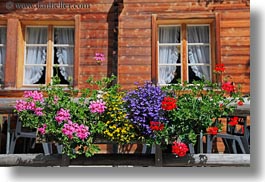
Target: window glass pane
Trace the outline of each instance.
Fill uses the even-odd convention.
[[[189,78],[188,82],[191,83],[195,80],[201,80],[203,78],[210,81],[210,66],[189,66],[188,70]]]
[[[53,64],[57,66],[53,68],[53,76],[58,75],[61,81],[60,83],[63,84],[69,84],[69,78],[73,80],[73,74],[74,54],[74,28],[61,28],[56,27],[54,30],[54,43],[55,41],[54,49],[54,53]]]
[[[181,62],[180,50],[181,50],[180,46],[160,46],[159,49],[159,64],[176,64]]]
[[[54,47],[54,55],[55,53],[54,57],[53,64],[60,64],[60,65],[64,64],[69,65],[73,65],[74,55],[74,47]]]
[[[6,48],[2,46],[1,48],[0,46],[0,83],[1,85],[4,81],[4,68],[5,58]]]
[[[73,45],[74,43],[74,28],[54,28],[54,43],[57,44],[68,44]]]
[[[180,43],[180,28],[181,27],[177,26],[172,27],[174,26],[170,27],[159,27],[159,43]]]
[[[159,74],[158,83],[160,84],[164,84],[177,83],[178,79],[181,79],[181,66],[159,66]]]
[[[48,39],[47,35],[48,31],[47,27],[27,27],[26,32],[26,43],[29,44],[47,44],[47,39]]]
[[[187,33],[188,39],[188,43],[209,43],[209,26],[187,26]]]
[[[46,64],[46,55],[47,57],[46,52],[47,52],[46,49],[48,48],[44,47],[27,47],[26,50],[26,57],[25,64]]]
[[[200,63],[205,64],[210,64],[210,54],[209,50],[210,52],[209,46],[188,46],[188,62],[191,64],[196,64]]]
[[[70,80],[73,80],[73,67],[67,67],[61,66],[59,67],[53,67],[53,76],[59,76],[60,80],[60,84],[70,84]]]
[[[5,46],[6,42],[6,27],[0,27],[0,83],[1,85],[4,81],[4,68],[6,53],[6,46],[5,48],[6,44]]]
[[[6,50],[5,46],[0,46],[0,65],[3,65],[5,62],[5,55],[6,57],[5,53],[6,55]]]
[[[190,65],[188,70],[189,72],[189,83],[190,83],[194,80],[198,80],[203,78],[204,77],[206,78],[204,79],[210,80],[210,71],[209,67],[210,63],[210,57],[209,46],[189,46],[188,49],[188,64]]]
[[[42,66],[25,66],[24,75],[24,84],[45,84],[46,82],[45,83],[46,73],[46,67]]]
[[[46,82],[46,67],[44,66],[39,66],[42,64],[46,64],[47,50],[47,46],[33,46],[32,44],[36,45],[41,44],[47,44],[48,34],[48,28],[46,27],[27,27],[26,30],[26,45],[25,60],[24,65],[25,63],[24,70],[24,84],[45,84]]]
[[[2,65],[0,65],[0,83],[1,85],[4,81],[4,70]]]
[[[6,27],[0,27],[0,44],[6,44]]]

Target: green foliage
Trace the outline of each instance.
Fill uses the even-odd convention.
[[[60,81],[58,77],[54,77],[51,84],[42,87],[38,93],[32,92],[25,93],[25,100],[17,102],[16,111],[24,126],[36,129],[38,134],[38,138],[48,141],[54,141],[59,144],[63,144],[63,153],[68,155],[71,159],[81,155],[91,157],[100,150],[98,146],[93,143],[98,136],[102,136],[111,141],[123,144],[137,141],[149,144],[169,144],[176,140],[180,140],[186,143],[195,143],[200,132],[207,133],[207,127],[216,126],[221,129],[218,119],[231,113],[237,106],[237,101],[243,101],[240,91],[240,87],[230,92],[222,88],[220,84],[210,82],[205,80],[195,81],[191,84],[185,83],[180,83],[159,88],[154,91],[148,91],[150,98],[141,94],[135,97],[135,91],[126,92],[120,90],[120,85],[114,83],[116,76],[111,76],[96,80],[92,76],[86,81],[91,87],[80,90],[76,90],[70,86],[67,88],[59,85]],[[174,108],[164,109],[161,102],[166,97],[172,97],[175,102]],[[129,99],[133,100],[133,109],[126,108],[126,94],[134,93]],[[153,97],[158,89],[160,100],[155,103]],[[138,108],[143,109],[142,120],[136,121],[139,116]],[[145,128],[146,133],[142,134],[139,131],[139,123]],[[67,127],[74,127],[76,131],[72,133],[67,131]],[[162,125],[151,127],[151,122],[156,122]],[[90,107],[93,103],[101,108],[96,108]],[[149,103],[154,103],[151,110]],[[150,116],[158,116],[155,120]],[[57,113],[63,113],[62,117]],[[147,112],[150,117],[146,117]],[[127,117],[130,113],[131,118]],[[82,131],[77,130],[80,127]],[[139,103],[137,99],[141,99]],[[140,123],[144,119],[145,122]]]
[[[208,81],[205,80],[195,81],[191,84],[186,83],[182,84],[180,83],[163,87],[163,89],[168,95],[177,99],[177,109],[166,112],[167,117],[170,121],[166,129],[169,130],[169,137],[175,139],[178,137],[182,140],[191,143],[196,143],[197,137],[201,132],[206,133],[208,127],[215,126],[219,127],[220,130],[222,125],[217,122],[219,118],[225,116],[234,111],[237,105],[237,101],[242,99],[241,94],[238,90],[234,92],[229,95],[227,95],[226,91],[222,90],[217,83],[212,83]]]

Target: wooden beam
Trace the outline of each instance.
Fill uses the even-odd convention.
[[[74,58],[74,69],[73,82],[73,86],[76,88],[78,88],[79,78],[79,68],[80,64],[79,66],[80,60],[80,39],[81,33],[80,35],[81,23],[81,16],[79,15],[75,15],[75,41]]]
[[[212,166],[216,166],[220,167],[221,166],[250,167],[250,154],[200,154],[186,155],[185,157],[177,158],[171,154],[164,154],[163,157],[163,166],[166,167],[178,167],[193,166],[197,166],[197,167],[201,166],[205,166],[209,167]]]
[[[16,85],[16,69],[15,67],[17,58],[17,54],[15,53],[17,49],[18,31],[18,27],[19,23],[18,19],[8,19],[7,24],[7,32],[6,51],[6,57],[5,72],[5,76],[4,87],[7,88],[14,88]]]
[[[163,163],[162,150],[160,146],[161,145],[157,145],[156,143],[156,147],[155,160],[155,165],[158,167],[162,167],[163,165]]]
[[[51,83],[52,81],[52,77],[54,73],[53,72],[53,51],[54,53],[53,48],[54,41],[53,38],[54,40],[53,33],[53,28],[50,24],[48,27],[48,36],[47,49],[46,66],[46,75],[45,84]]]
[[[23,55],[27,54],[25,52],[25,26],[22,26],[21,22],[20,24],[19,22],[17,35],[18,37],[17,49],[17,57],[16,74],[16,88],[21,88],[23,84],[24,74],[24,65],[25,59],[24,61],[25,56]],[[12,92],[11,96],[16,96],[16,94]],[[5,93],[4,94],[5,96]]]
[[[158,15],[154,14],[152,16],[152,29],[151,46],[152,46],[151,49],[152,53],[151,51],[151,67],[152,65],[151,72],[151,79],[153,83],[157,83],[158,79],[158,70],[157,72],[158,68],[157,66],[158,64],[157,59],[158,55],[157,44],[157,26],[156,19],[157,21],[157,16]]]
[[[188,54],[187,37],[187,28],[186,24],[182,24],[181,27],[182,38],[181,39],[182,48],[181,53],[181,64],[182,62],[181,69],[181,74],[182,82],[187,81],[188,81]]]
[[[67,163],[70,166],[76,166],[74,165],[83,166],[116,166],[120,165],[133,166],[156,166],[155,155],[153,154],[96,154],[89,158],[84,157],[86,156],[81,156],[75,159],[68,160],[62,155],[55,154],[46,156],[42,154],[0,154],[0,166],[36,166],[40,167],[53,166],[66,166]],[[188,154],[187,156],[178,158],[172,154],[166,153],[167,154],[162,154],[163,160],[161,167],[185,167],[192,166],[196,167],[209,166],[225,166],[246,167],[250,167],[250,154],[192,154],[194,155]]]
[[[215,22],[215,57],[216,59],[214,63],[213,61],[213,69],[217,63],[218,64],[222,63],[221,56],[221,51],[222,47],[221,49],[220,33],[220,26],[221,18],[220,13],[216,13]],[[220,82],[222,82],[223,79],[222,76],[221,74],[219,78],[218,79],[217,73],[215,76],[213,73],[214,79],[213,77],[213,81]]]

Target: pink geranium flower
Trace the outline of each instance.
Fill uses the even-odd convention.
[[[69,110],[66,110],[62,108],[58,111],[57,110],[57,115],[55,116],[55,120],[60,124],[64,121],[69,121],[71,118],[71,114],[70,116]]]
[[[102,53],[96,53],[94,59],[98,62],[96,63],[101,64],[105,59],[105,55]]]
[[[96,101],[91,101],[89,107],[90,111],[93,113],[100,113],[100,114],[104,112],[106,108],[106,103],[101,99],[100,99]]]

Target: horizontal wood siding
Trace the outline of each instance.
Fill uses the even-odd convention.
[[[107,67],[108,65],[106,61],[102,65],[98,65],[94,59],[95,53],[104,53],[107,59],[109,57],[108,52],[108,47],[111,46],[113,36],[109,36],[109,30],[113,28],[112,23],[107,21],[114,21],[114,18],[108,18],[114,16],[114,12],[110,12],[111,7],[113,1],[107,0],[109,1],[101,1],[96,3],[95,6],[99,6],[101,9],[90,10],[90,13],[82,15],[81,20],[81,25],[80,56],[79,88],[83,88],[87,87],[86,81],[89,76],[93,76],[97,79],[100,79],[101,76],[107,76]]]
[[[250,13],[248,9],[240,11],[240,15],[238,11],[227,11],[221,13],[220,32],[221,32],[220,36],[221,42],[220,40],[221,48],[221,61],[226,65],[227,69],[226,74],[231,76],[235,83],[241,84],[243,93],[250,93]]]
[[[78,83],[76,84],[80,89],[88,86],[85,81],[89,76],[93,75],[98,78],[114,73],[118,75],[118,82],[125,89],[129,89],[135,87],[134,82],[143,82],[147,80],[151,80],[152,62],[152,15],[155,14],[159,17],[175,19],[179,18],[180,14],[182,18],[194,16],[193,18],[205,17],[205,14],[212,14],[213,18],[217,12],[220,18],[220,41],[218,55],[227,68],[226,74],[232,75],[234,82],[242,84],[243,93],[250,93],[250,12],[249,1],[235,0],[228,0],[221,3],[217,2],[202,0],[117,0],[68,0],[63,2],[73,4],[82,3],[89,4],[89,8],[79,9],[40,9],[29,8],[9,10],[6,7],[6,1],[0,1],[0,21],[5,23],[9,19],[16,19],[20,21],[36,21],[41,24],[44,21],[75,21],[75,15],[80,15],[80,40],[78,41],[79,49],[78,54],[79,60],[77,77]],[[104,53],[107,59],[102,65],[97,65],[94,59],[95,52]],[[9,80],[11,90],[17,90],[16,85],[16,74],[7,76]],[[41,3],[46,3],[50,2],[55,3],[61,2],[60,0],[42,0]],[[13,56],[7,55],[7,65],[15,60],[8,60]],[[22,2],[34,3],[34,0],[26,0]],[[5,97],[5,93],[1,90],[0,97]],[[18,94],[19,91],[14,91],[14,95]],[[114,50],[116,45],[118,45],[118,50]],[[117,7],[119,7],[119,13],[117,13]],[[118,38],[115,37],[118,32]]]
[[[218,53],[220,54],[219,61],[225,64],[227,68],[226,73],[227,75],[231,75],[234,82],[242,85],[242,91],[246,94],[250,92],[250,12],[249,1],[234,0],[230,0],[222,2],[210,2],[194,0],[124,0],[122,13],[119,17],[119,44],[118,69],[119,83],[125,88],[132,88],[135,81],[142,82],[146,80],[151,80],[151,67],[150,69],[152,46],[152,14],[155,14],[164,18],[168,17],[172,19],[178,19],[178,14],[184,17],[194,13],[194,17],[203,17],[205,13],[212,14],[218,13],[220,16],[220,31],[220,43]]]
[[[113,29],[115,28],[115,21],[117,20],[115,12],[113,0],[85,0],[81,1],[77,0],[67,0],[62,3],[68,3],[72,5],[79,4],[84,4],[89,5],[89,8],[78,9],[46,8],[30,8],[18,9],[14,7],[11,11],[5,8],[8,1],[0,2],[0,21],[6,21],[12,19],[18,20],[20,22],[30,21],[39,22],[40,26],[44,22],[50,22],[69,21],[74,22],[76,14],[80,16],[79,29],[79,34],[80,38],[78,41],[79,51],[77,57],[79,58],[78,73],[75,73],[75,77],[78,77],[78,82],[74,85],[80,88],[83,88],[88,86],[86,82],[89,76],[93,76],[97,79],[108,74],[109,70],[108,65],[113,60],[112,55],[114,39]],[[10,81],[7,83],[13,83],[8,85],[8,89],[13,91],[4,90],[0,90],[0,97],[22,97],[22,89],[17,90],[15,82],[16,78],[16,74],[11,74],[7,77]],[[104,53],[106,60],[102,65],[98,65],[94,58],[96,52]],[[7,54],[6,64],[12,66],[16,65],[13,62],[17,59],[9,59],[17,55]],[[43,0],[39,2],[43,4],[51,2],[52,3],[58,3],[63,2],[58,0]],[[26,0],[22,2],[32,5],[36,5],[36,1],[30,0]],[[10,51],[14,52],[16,45],[11,45]],[[9,33],[15,32],[17,30],[13,30]],[[19,3],[23,1],[15,1]],[[16,69],[8,69],[12,71]]]

